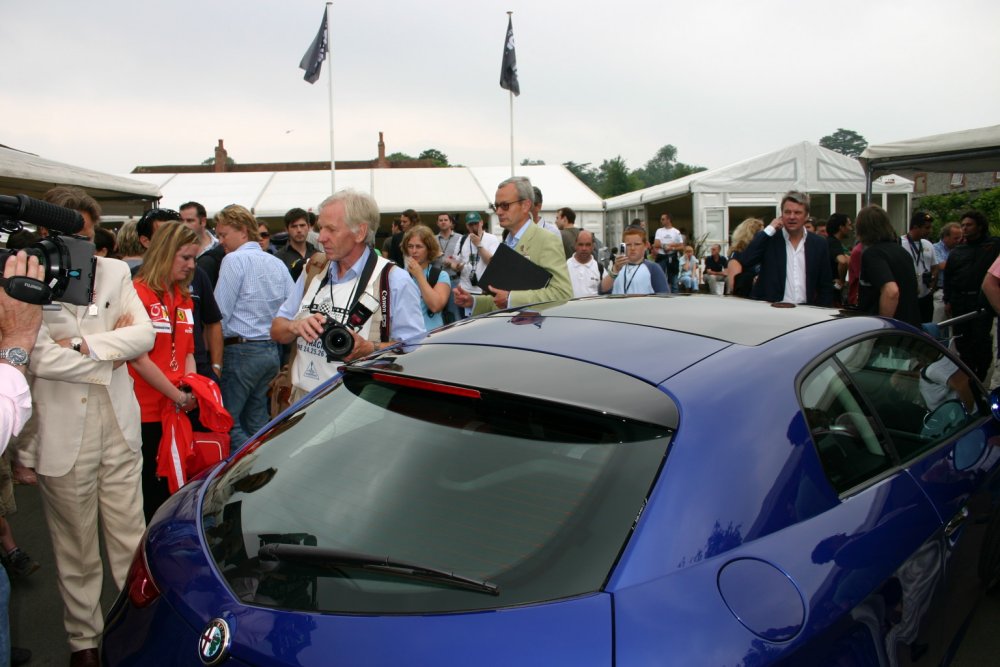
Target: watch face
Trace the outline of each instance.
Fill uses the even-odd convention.
[[[2,351],[3,357],[7,359],[11,364],[19,366],[27,364],[29,359],[27,351],[19,347],[14,347]]]

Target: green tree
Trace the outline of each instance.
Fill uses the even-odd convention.
[[[604,160],[598,170],[598,194],[604,198],[608,198],[642,188],[642,182],[628,168],[624,159],[620,155],[610,160]]]
[[[388,155],[386,159],[389,161],[407,161],[417,159],[412,156],[402,152],[395,152]]]
[[[983,213],[989,222],[992,235],[1000,235],[1000,186],[980,193],[956,192],[939,195],[930,195],[923,197],[913,205],[915,209],[929,212],[935,217],[934,230],[936,239],[941,226],[948,222],[959,222],[963,213],[971,209],[977,210]]]
[[[694,173],[706,170],[704,167],[677,162],[677,148],[670,143],[661,147],[656,153],[653,158],[649,160],[643,168],[638,169],[634,173],[641,183],[640,187],[648,187],[673,180]]]
[[[521,161],[520,166],[530,166],[545,165],[544,160],[537,160],[526,158]]]
[[[598,181],[598,176],[596,170],[587,163],[578,164],[572,161],[563,163],[563,165],[591,190],[597,192],[599,186]]]
[[[448,167],[449,165],[447,156],[442,152],[434,148],[430,148],[423,151],[417,158],[421,160],[431,160],[439,167]]]
[[[819,141],[819,145],[823,147],[840,153],[847,156],[858,158],[868,145],[868,143],[864,137],[855,131],[842,128],[838,128],[833,134],[822,137]]]

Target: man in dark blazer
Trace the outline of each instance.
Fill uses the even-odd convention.
[[[826,239],[818,235],[806,232],[805,223],[809,213],[809,195],[791,190],[781,199],[781,216],[755,235],[740,261],[745,266],[762,265],[752,293],[754,299],[776,302],[802,303],[821,306],[831,306],[833,296],[833,282]]]

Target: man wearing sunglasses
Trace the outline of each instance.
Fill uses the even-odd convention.
[[[454,289],[456,305],[466,308],[472,308],[472,314],[475,315],[495,310],[541,302],[562,300],[573,298],[572,286],[566,266],[561,237],[545,232],[530,219],[535,194],[529,179],[522,177],[513,177],[502,182],[498,187],[492,208],[496,211],[501,225],[507,233],[504,243],[535,264],[549,272],[551,279],[545,287],[539,289],[513,291],[491,288],[493,295],[473,296],[459,286]]]

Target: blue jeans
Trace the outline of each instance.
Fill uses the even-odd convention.
[[[234,424],[230,433],[231,445],[234,449],[263,427],[270,419],[267,391],[269,383],[279,370],[279,355],[277,344],[272,341],[252,341],[243,343],[225,346],[223,353],[223,367],[220,387],[224,405],[233,417]]]

